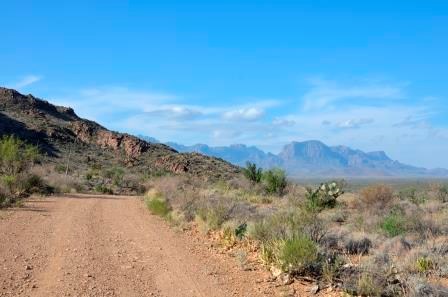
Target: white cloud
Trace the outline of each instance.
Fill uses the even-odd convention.
[[[297,123],[293,120],[285,118],[280,118],[278,117],[273,119],[272,124],[276,126],[293,126]]]
[[[374,119],[370,118],[363,118],[361,119],[351,119],[338,122],[334,124],[335,129],[336,128],[343,129],[357,129],[363,126],[370,124],[374,122]],[[328,121],[324,121],[323,123],[327,125],[331,125],[332,123]]]
[[[241,120],[252,121],[260,119],[264,114],[264,110],[260,108],[256,107],[251,107],[247,108],[241,108],[236,110],[228,111],[223,114],[223,118],[229,120]]]
[[[166,117],[178,119],[188,120],[204,115],[204,114],[201,110],[189,107],[187,106],[174,105],[170,106],[165,106],[159,109],[149,110],[145,112],[149,115],[153,115],[159,117]]]
[[[403,89],[399,86],[395,86],[373,82],[367,83],[366,82],[356,83],[349,85],[345,85],[332,81],[318,79],[310,80],[311,88],[303,97],[303,109],[308,111],[325,108],[334,103],[335,103],[347,100],[372,99],[398,99],[403,97]]]
[[[25,76],[20,80],[14,84],[13,83],[13,88],[18,89],[20,89],[26,87],[39,81],[43,79],[42,78],[41,76],[33,75],[29,75]]]

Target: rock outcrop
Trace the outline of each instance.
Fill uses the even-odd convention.
[[[191,174],[203,176],[231,177],[239,171],[238,167],[231,165],[225,161],[196,154],[182,154],[165,145],[148,142],[128,134],[111,131],[94,122],[78,117],[72,108],[57,106],[30,95],[23,95],[13,89],[0,88],[0,136],[7,134],[14,134],[28,142],[36,144],[43,149],[51,162],[57,163],[68,158],[72,159],[75,166],[87,168],[93,164],[97,167],[113,166],[117,165],[135,167],[135,171],[141,171],[147,173],[156,170],[161,170],[178,174]]]

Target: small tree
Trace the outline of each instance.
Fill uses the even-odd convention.
[[[26,144],[19,139],[11,135],[12,136],[4,136],[0,141],[0,173],[3,175],[12,176],[16,176],[20,173],[26,170],[37,160],[39,155],[38,148],[35,146]]]
[[[243,172],[246,178],[250,180],[250,181],[254,183],[258,183],[261,182],[262,177],[263,173],[263,169],[259,167],[257,169],[257,165],[255,163],[247,162],[246,164],[246,168],[243,168]]]
[[[282,195],[287,185],[287,181],[285,171],[281,169],[277,168],[275,168],[265,172],[263,175],[263,179],[265,184],[266,193],[267,192],[270,194],[275,194]]]
[[[5,186],[9,193],[9,195],[15,195],[20,196],[22,195],[33,187],[35,180],[28,180],[29,176],[26,176],[29,168],[35,163],[39,156],[39,152],[36,146],[26,144],[21,140],[11,135],[12,136],[4,136],[0,141],[0,169],[1,183]],[[9,197],[10,201],[13,198]]]

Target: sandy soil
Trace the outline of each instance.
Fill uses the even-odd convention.
[[[24,207],[0,211],[0,296],[203,296],[277,296],[278,290],[274,285],[263,281],[268,277],[263,270],[243,271],[235,259],[223,254],[217,253],[210,242],[204,241],[190,233],[177,232],[171,228],[161,219],[150,214],[139,199],[134,197],[112,196],[73,195],[65,197],[39,198],[29,200]]]

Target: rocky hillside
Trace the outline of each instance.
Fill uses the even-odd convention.
[[[104,166],[112,166],[116,165],[125,166],[141,173],[166,172],[181,174],[190,174],[199,176],[216,178],[220,177],[227,178],[231,177],[239,171],[238,167],[216,158],[194,153],[179,153],[175,150],[163,144],[151,143],[130,135],[111,131],[94,122],[78,117],[73,109],[54,105],[31,95],[24,95],[12,89],[0,88],[0,137],[4,135],[13,134],[26,141],[39,146],[49,162],[57,164],[69,164],[71,168],[86,169],[97,164]]]
[[[190,146],[186,146],[174,143],[166,143],[170,146],[181,152],[196,152],[211,156],[218,157],[243,167],[248,160],[264,168],[280,167],[285,169],[290,176],[305,177],[383,177],[391,176],[394,177],[444,177],[448,176],[448,170],[444,169],[435,169],[431,170],[407,165],[391,159],[383,151],[369,152],[365,152],[344,146],[329,146],[319,141],[312,140],[301,142],[292,142],[284,146],[278,155],[267,153],[253,146],[248,146],[240,144],[236,145],[217,147],[212,147],[202,144]]]

